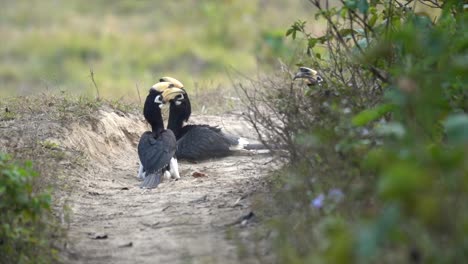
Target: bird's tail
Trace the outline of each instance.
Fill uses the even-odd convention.
[[[245,144],[243,147],[243,149],[248,150],[264,150],[269,148],[263,144],[259,143],[248,143],[250,144]]]
[[[240,150],[245,149],[245,146],[249,144],[249,142],[246,138],[238,137],[231,136],[231,145],[230,149],[233,150]]]
[[[237,138],[236,139],[236,144],[233,144],[230,149],[233,150],[267,150],[274,149],[278,150],[279,149],[283,149],[286,147],[279,145],[275,144],[273,145],[267,146],[261,143],[252,143],[249,139],[241,137]]]
[[[287,148],[288,147],[284,144],[269,144],[268,146],[261,143],[252,143],[244,145],[243,149],[248,150],[286,150]]]
[[[162,171],[159,171],[149,174],[148,173],[144,179],[144,180],[140,186],[140,188],[150,189],[155,188],[158,186],[161,181],[161,179]]]

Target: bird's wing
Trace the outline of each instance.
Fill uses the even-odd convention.
[[[159,136],[155,137],[153,133],[148,131],[143,134],[140,139],[138,146],[138,154],[141,162],[144,168],[147,173],[151,173],[162,170],[164,168],[169,164],[171,158],[174,156],[176,148],[176,142],[174,134],[169,130],[164,130]]]
[[[221,133],[221,128],[220,128],[217,126],[212,126],[205,124],[198,124],[194,125],[193,124],[189,125],[185,125],[185,126],[181,128],[181,135],[183,135],[190,131],[190,130],[195,129],[208,129],[212,131],[217,133]]]
[[[194,125],[196,126],[203,127],[207,129],[209,129],[213,132],[217,133],[223,137],[224,137],[225,141],[228,142],[229,145],[235,145],[239,144],[239,141],[240,137],[236,136],[226,133],[223,132],[220,127],[216,126],[212,126],[204,124],[202,125]]]
[[[224,137],[229,143],[231,146],[238,145],[240,142],[240,137],[233,135],[222,132],[222,133]]]
[[[183,137],[180,138],[177,142],[177,150],[176,155],[178,159],[197,160],[201,160],[211,158],[228,156],[230,153],[230,142],[218,128],[205,125],[191,125]]]

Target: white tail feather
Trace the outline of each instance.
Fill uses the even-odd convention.
[[[141,180],[144,180],[146,176],[146,172],[144,172],[144,169],[142,164],[140,164],[139,167],[138,173],[137,177]]]
[[[170,161],[170,173],[172,177],[172,178],[176,179],[180,179],[179,171],[178,167],[178,163],[176,158],[172,158]]]
[[[230,149],[231,150],[241,150],[245,148],[245,146],[249,144],[249,143],[248,139],[240,137],[238,140],[238,144],[236,145],[231,146]]]
[[[165,180],[170,180],[171,176],[171,173],[170,172],[166,170],[164,173],[163,178]]]

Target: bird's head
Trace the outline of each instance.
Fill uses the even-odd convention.
[[[191,104],[188,95],[184,89],[174,87],[165,90],[162,95],[164,102],[170,102],[170,109],[171,114],[174,114],[183,120],[188,121],[191,114]]]
[[[306,67],[300,67],[298,72],[295,75],[293,79],[293,80],[300,79],[304,79],[307,85],[311,86],[319,84],[317,85],[319,85],[324,81],[322,77],[318,74],[318,72],[310,68]]]
[[[177,106],[181,105],[183,101],[188,101],[188,97],[187,93],[184,88],[184,85],[178,80],[172,77],[165,76],[167,77],[162,77],[160,78],[160,82],[168,82],[172,84],[174,86],[170,88],[172,89],[168,89],[164,91],[163,92],[164,102],[170,102],[176,105]]]
[[[161,82],[159,83],[171,83],[173,87],[167,87],[161,92],[164,93],[165,91],[165,97],[163,94],[164,100],[164,102],[169,102],[173,103],[177,106],[181,104],[184,101],[188,101],[188,96],[184,88],[184,85],[178,80],[172,77],[165,76],[167,77],[161,77],[159,81]],[[165,90],[168,88],[174,88],[176,89],[171,89]]]
[[[161,81],[153,85],[150,89],[150,93],[153,92],[157,92],[161,93],[165,91],[166,89],[171,88],[176,86],[170,82],[166,81]]]
[[[145,101],[143,109],[143,113],[146,120],[154,127],[159,126],[163,123],[161,113],[161,109],[165,103],[162,94],[165,90],[170,89],[174,87],[172,83],[166,82],[159,82],[154,85],[149,89],[149,93]],[[158,128],[154,128],[153,130]]]
[[[172,77],[165,76],[167,77],[161,77],[160,80],[162,82],[169,82],[173,84],[175,89],[166,92],[163,97],[165,102],[170,102],[171,108],[171,113],[178,116],[178,118],[181,118],[187,122],[191,114],[191,103],[188,95],[185,89],[183,83],[178,80]]]
[[[171,77],[165,76],[167,77],[161,77],[159,81],[162,82],[169,82],[173,84],[176,88],[184,89],[184,85],[178,80],[172,77]]]
[[[166,101],[164,101],[164,96],[162,95],[164,91],[174,88],[173,84],[169,82],[159,82],[155,84],[150,88],[146,103],[156,103],[159,107],[161,109]]]
[[[181,105],[180,104],[186,97],[185,98],[186,93],[185,90],[175,87],[171,87],[167,89],[165,89],[162,93],[163,100],[166,104],[166,102],[174,102],[176,106],[177,105]]]

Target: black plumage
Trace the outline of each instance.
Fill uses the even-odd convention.
[[[141,164],[146,175],[140,187],[145,188],[156,188],[159,184],[164,173],[170,169],[169,167],[171,160],[175,155],[176,149],[176,138],[174,134],[171,130],[165,130],[160,108],[163,103],[161,92],[153,88],[151,88],[145,102],[143,111],[145,118],[150,124],[152,128],[152,131],[147,131],[143,133],[138,144],[138,153]]]
[[[170,107],[168,124],[168,128],[174,132],[177,140],[177,148],[176,155],[178,159],[182,159],[195,161],[207,159],[227,156],[231,154],[231,147],[237,145],[239,141],[239,138],[234,136],[228,135],[222,132],[220,128],[204,124],[198,125],[184,125],[184,122],[188,121],[191,113],[191,105],[188,95],[185,91],[182,97],[177,97],[171,100],[170,101]]]
[[[159,81],[167,81],[173,83],[177,87],[175,92],[168,90],[163,92],[164,100],[169,101],[170,105],[168,128],[174,132],[177,140],[177,148],[176,155],[178,159],[182,159],[196,161],[212,158],[224,157],[232,154],[232,149],[240,147],[241,138],[221,132],[221,128],[203,124],[201,125],[184,125],[184,122],[187,122],[191,114],[191,103],[187,92],[183,89],[183,85],[176,79],[169,77],[164,77]]]
[[[177,147],[176,156],[180,159],[190,160],[194,161],[227,156],[231,154],[231,147],[237,144],[238,139],[230,136],[223,133],[220,128],[207,125],[186,125],[181,129],[177,143]]]

